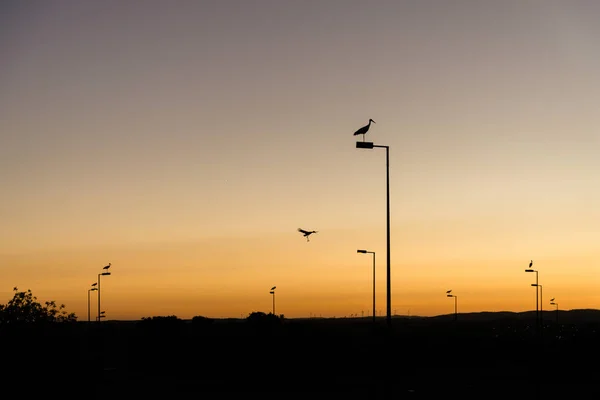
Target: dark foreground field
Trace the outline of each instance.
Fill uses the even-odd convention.
[[[279,324],[252,324],[245,321],[214,321],[210,323],[143,324],[128,322],[105,322],[96,324],[2,333],[3,353],[3,386],[20,388],[24,394],[99,399],[207,398],[261,395],[282,398],[432,398],[458,399],[525,398],[555,399],[600,398],[599,334],[595,323],[561,325],[547,324],[540,335],[536,335],[534,327],[524,321],[459,321],[394,318],[392,330],[387,328],[384,321],[375,326],[367,319],[307,320],[287,320]]]

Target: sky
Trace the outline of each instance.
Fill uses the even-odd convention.
[[[347,0],[91,1],[2,1],[0,16],[0,304],[9,301],[13,288],[30,289],[41,301],[55,300],[86,321],[89,289],[109,262],[111,275],[101,277],[101,307],[109,319],[126,320],[152,316],[235,318],[257,311],[272,312],[271,286],[275,286],[275,312],[289,317],[370,315],[372,309],[373,255],[356,253],[357,248],[375,252],[376,312],[386,314],[386,149],[357,149],[355,130],[375,120],[364,139],[389,148],[391,312],[427,316],[453,313],[455,302],[444,294],[452,288],[460,312],[535,310],[535,274],[524,272],[531,259],[538,274],[544,310],[554,297],[560,309],[599,308],[600,262],[600,132],[600,48],[599,1]],[[91,319],[96,317],[97,293],[91,291]],[[318,230],[307,241],[296,229]]]

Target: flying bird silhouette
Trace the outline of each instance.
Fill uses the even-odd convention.
[[[452,290],[448,290],[446,293],[448,294],[452,292]]]
[[[353,134],[354,136],[359,135],[363,135],[363,142],[365,139],[364,135],[366,134],[370,127],[371,123],[375,123],[375,121],[371,119],[369,119],[369,123],[365,126],[364,126],[359,129]]]
[[[555,298],[551,298],[553,299],[550,299],[550,302],[554,302]]]
[[[108,270],[110,268],[111,264],[110,262],[107,266],[103,267],[104,270]]]
[[[308,243],[309,239],[309,236],[314,233],[318,233],[318,231],[310,231],[304,230],[300,228],[298,228],[298,231],[302,233],[304,237],[306,237]]]
[[[533,265],[532,259],[529,265],[529,268],[532,268],[532,263]]]
[[[272,291],[276,289],[276,286],[273,286],[270,290]]]
[[[94,283],[90,285],[93,287],[97,285],[97,282]]]

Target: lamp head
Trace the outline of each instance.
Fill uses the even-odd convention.
[[[109,272],[104,272],[100,274],[104,276],[111,275],[111,273]]]
[[[367,250],[357,250],[357,253],[367,253]]]
[[[373,149],[374,147],[374,143],[372,142],[356,142],[356,148],[369,149]]]

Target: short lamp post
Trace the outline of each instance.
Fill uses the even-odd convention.
[[[91,312],[90,303],[90,295],[91,291],[96,291],[99,289],[96,287],[97,283],[98,282],[96,282],[91,285],[92,287],[86,292],[88,292],[87,305],[88,322],[91,322],[91,315],[90,310]]]
[[[457,321],[457,296],[453,294],[451,294],[452,290],[446,291],[447,297],[454,298],[454,320]]]
[[[555,306],[556,320],[556,324],[558,325],[559,310],[558,306],[559,307],[558,303],[555,302],[555,298],[552,298],[550,301],[550,305],[554,305]]]
[[[537,286],[535,287],[539,288],[540,301],[539,320],[539,325],[542,330],[543,328],[543,285],[539,284],[533,284],[530,286]]]
[[[272,313],[275,317],[275,292],[276,286],[274,286],[270,289],[270,293],[272,296]]]
[[[538,281],[538,271],[532,269],[533,262],[531,261],[529,265],[529,268],[524,271],[527,272],[535,272],[536,276],[536,283],[531,285],[536,287],[536,330],[539,330],[539,314],[538,289],[537,287],[539,282]]]
[[[376,256],[375,252],[371,251],[363,250],[357,250],[357,253],[370,254],[374,255],[373,256],[373,280],[372,285],[373,287],[372,292],[373,301],[372,299],[373,315],[373,323],[377,322],[376,321],[376,296],[375,285],[376,279],[375,281],[376,262],[375,260]]]
[[[97,301],[98,313],[98,322],[101,322],[101,289],[100,291],[101,283],[101,276],[108,276],[112,274],[108,271],[111,265],[110,262],[107,266],[103,267],[104,272],[98,274],[98,281],[97,279],[98,287],[98,297]]]

